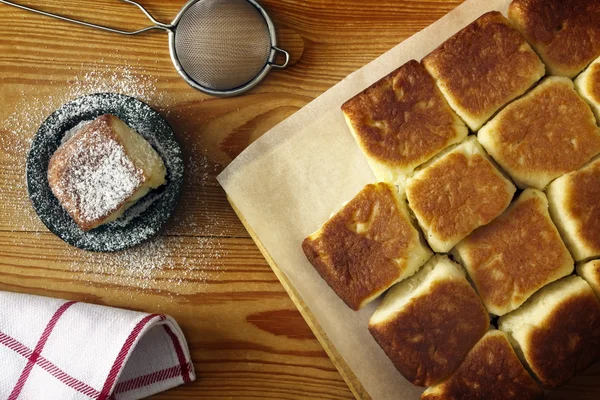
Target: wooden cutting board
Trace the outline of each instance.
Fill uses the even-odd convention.
[[[328,338],[313,314],[307,306],[302,300],[291,282],[275,262],[239,210],[229,197],[228,199],[233,209],[238,216],[266,260],[303,317],[334,364],[352,392],[357,399],[369,399],[371,398],[364,388],[361,383],[352,371],[334,345]]]

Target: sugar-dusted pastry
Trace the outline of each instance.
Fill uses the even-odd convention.
[[[543,193],[534,189],[527,189],[520,196],[504,213],[489,224],[476,230],[457,245],[453,251],[456,258],[464,265],[484,304],[489,312],[496,315],[503,315],[515,309],[525,302],[532,294],[547,284],[572,273],[574,266],[574,262],[551,219],[548,210],[548,201]]]
[[[166,168],[160,156],[144,138],[114,115],[104,115],[85,126],[71,137],[53,154],[48,167],[48,179],[50,188],[60,203],[82,230],[86,231],[115,220],[127,209],[153,189],[165,184]]]
[[[550,212],[575,260],[580,261],[593,257],[600,256],[600,157],[599,156],[582,168],[557,179],[548,186],[547,193],[550,206]]]
[[[576,92],[572,81],[563,77],[549,77],[525,96],[509,105],[479,131],[478,136],[479,141],[487,151],[513,179],[519,188],[532,187],[542,189],[554,179],[579,168],[600,152],[600,129],[596,124],[595,118],[589,106]]]
[[[594,112],[599,125],[600,123],[600,58],[598,58],[581,74],[577,78],[575,81],[575,87],[578,92],[588,103]]]
[[[439,87],[451,106],[473,131],[477,131],[481,126],[501,108],[512,100],[521,95],[545,74],[544,65],[524,39],[498,11],[485,14],[452,37],[423,59],[423,64],[435,79]]]
[[[457,370],[446,380],[427,389],[421,396],[421,400],[471,400],[475,399],[496,400],[538,400],[544,397],[543,391],[522,365],[504,333],[497,330],[490,330],[475,346],[468,354]]]
[[[596,0],[515,0],[510,4],[508,14],[511,21],[533,47],[543,60],[550,74],[573,78],[595,59],[600,56],[600,3]]]
[[[354,97],[345,103],[342,108],[350,129],[366,157],[378,180],[393,183],[401,183],[406,175],[410,175],[414,169],[448,146],[461,141],[467,136],[468,130],[464,124],[450,108],[431,77],[420,63],[414,60],[407,63]]]
[[[565,383],[576,374],[584,370],[600,358],[600,302],[588,284],[579,276],[569,276],[544,287],[519,308],[499,319],[499,329],[507,333],[510,341],[523,362],[546,389],[551,389]]]
[[[477,295],[466,279],[464,270],[446,256],[436,255],[413,276],[392,287],[386,295],[369,322],[369,330],[378,343],[404,377],[413,384],[421,386],[433,385],[449,377],[460,364],[468,352],[489,328],[489,317]]]
[[[578,275],[584,279],[592,288],[598,297],[600,298],[600,260],[593,260],[579,265],[578,265],[576,270]]]
[[[475,229],[490,222],[507,208],[516,190],[513,184],[495,167],[473,136],[433,160],[409,179],[406,189],[409,204],[425,234],[426,239],[433,250],[437,252],[447,252]]]
[[[432,253],[424,243],[418,231],[412,224],[408,210],[396,187],[385,183],[369,184],[353,199],[334,215],[317,231],[306,238],[302,244],[303,251],[310,262],[328,284],[351,309],[357,310],[376,298],[395,283],[411,275],[431,257]]]

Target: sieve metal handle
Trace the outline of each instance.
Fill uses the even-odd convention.
[[[162,23],[158,21],[140,4],[132,0],[120,0],[124,2],[135,5],[143,12],[154,25],[134,31],[129,31],[121,30],[104,26],[83,21],[55,14],[34,8],[15,3],[7,0],[0,0],[1,3],[15,7],[24,10],[55,18],[61,20],[73,23],[114,33],[126,35],[134,35],[145,32],[150,30],[159,29],[170,31],[174,28],[172,25]]]
[[[272,46],[271,50],[271,54],[269,62],[269,65],[271,65],[271,67],[276,68],[282,69],[287,67],[289,63],[290,59],[290,55],[287,51],[275,46]],[[275,63],[275,57],[277,53],[280,53],[284,55],[285,59],[283,63],[284,64],[279,64]]]

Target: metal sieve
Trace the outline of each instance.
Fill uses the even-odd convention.
[[[260,82],[272,68],[285,68],[289,61],[289,53],[277,47],[276,35],[273,23],[263,8],[255,0],[191,0],[184,5],[171,24],[165,24],[158,21],[138,2],[131,0],[120,0],[127,3],[135,5],[145,14],[154,25],[134,31],[126,31],[86,22],[47,12],[5,0],[0,2],[14,7],[86,26],[124,35],[134,35],[154,29],[168,30],[170,54],[175,68],[188,84],[201,91],[216,96],[232,96],[240,94],[250,89]],[[278,52],[284,56],[283,64],[277,64],[275,59]]]

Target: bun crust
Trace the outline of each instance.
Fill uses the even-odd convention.
[[[596,158],[582,169],[563,176],[550,184],[547,190],[551,213],[569,248],[577,261],[581,261],[596,256],[600,256],[600,204],[598,200],[600,196],[600,158]]]
[[[552,389],[565,383],[577,373],[587,368],[600,358],[600,303],[587,283],[578,276],[569,276],[547,286],[534,295],[520,308],[500,318],[499,327],[508,334],[517,352],[528,365],[530,369],[545,388]]]
[[[581,96],[586,100],[594,112],[598,123],[600,124],[600,58],[598,58],[581,74],[576,78],[575,83],[576,89]]]
[[[538,290],[547,284],[570,274],[574,268],[574,262],[551,219],[548,210],[548,203],[544,194],[538,190],[528,189],[500,216],[489,224],[478,229],[457,245],[454,251],[467,270],[489,312],[496,315],[503,315],[517,308]]]
[[[307,258],[321,276],[343,301],[353,310],[357,310],[376,298],[396,282],[410,276],[431,257],[432,253],[423,243],[418,232],[411,222],[406,206],[400,198],[395,187],[384,183],[379,183],[372,185],[367,185],[360,193],[333,216],[316,232],[306,238],[301,245]]]
[[[498,170],[490,161],[475,139],[471,137],[445,154],[434,160],[410,179],[406,188],[409,204],[425,233],[427,240],[434,251],[445,253],[475,229],[490,222],[508,207],[516,189]]]
[[[543,392],[539,386],[524,368],[503,332],[496,330],[491,330],[483,337],[468,354],[462,364],[448,380],[427,389],[420,400],[474,399],[499,400],[536,400],[544,398]]]
[[[545,66],[523,38],[498,11],[485,14],[452,37],[423,59],[423,64],[434,78],[452,107],[473,131],[477,131],[487,120],[503,106],[522,94],[545,74]]]
[[[555,178],[578,169],[600,152],[600,130],[589,107],[574,89],[573,82],[566,78],[552,77],[547,79],[525,96],[509,105],[478,132],[478,139],[487,151],[513,179],[520,188],[532,187],[542,189]]]
[[[586,263],[577,266],[577,274],[585,280],[591,287],[600,299],[600,260],[593,260]]]
[[[151,190],[164,184],[166,175],[166,167],[158,154],[146,140],[114,115],[102,115],[77,132],[62,145],[58,149],[51,158],[48,167],[48,182],[53,193],[63,207],[82,230],[86,231],[115,220],[127,209]]]
[[[587,0],[513,0],[509,7],[509,17],[515,26],[525,37],[541,56],[551,74],[573,78],[595,59],[600,56],[600,2]]]
[[[374,84],[345,103],[342,108],[352,133],[366,156],[377,178],[382,181],[393,182],[401,180],[402,176],[410,174],[419,165],[427,161],[441,150],[464,139],[468,133],[467,128],[449,106],[436,86],[434,81],[421,64],[413,60],[404,65]]]
[[[444,256],[435,256],[414,276],[392,288],[386,296],[369,323],[370,332],[405,378],[417,386],[430,386],[448,377],[459,365],[469,350],[485,333],[489,326],[489,318],[481,302],[465,277],[460,267]]]

